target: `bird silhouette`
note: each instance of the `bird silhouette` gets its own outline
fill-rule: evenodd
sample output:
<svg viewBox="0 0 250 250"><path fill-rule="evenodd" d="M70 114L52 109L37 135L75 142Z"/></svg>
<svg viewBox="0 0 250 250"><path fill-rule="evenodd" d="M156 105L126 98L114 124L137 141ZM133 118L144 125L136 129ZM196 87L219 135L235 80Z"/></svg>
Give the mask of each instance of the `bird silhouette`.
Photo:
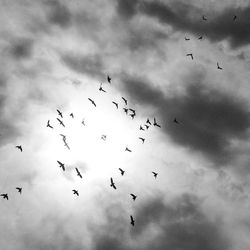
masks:
<svg viewBox="0 0 250 250"><path fill-rule="evenodd" d="M118 110L118 103L117 103L113 101L112 102L116 107Z"/></svg>
<svg viewBox="0 0 250 250"><path fill-rule="evenodd" d="M217 69L222 70L222 68L220 66L218 62L217 63Z"/></svg>
<svg viewBox="0 0 250 250"><path fill-rule="evenodd" d="M122 176L124 175L125 171L123 169L119 168L120 171Z"/></svg>
<svg viewBox="0 0 250 250"><path fill-rule="evenodd" d="M110 186L114 188L115 189L117 189L114 182L113 183L113 178L109 179L111 180L111 182Z"/></svg>
<svg viewBox="0 0 250 250"><path fill-rule="evenodd" d="M144 128L140 125L140 130L143 130L144 132Z"/></svg>
<svg viewBox="0 0 250 250"><path fill-rule="evenodd" d="M58 163L60 168L62 168L63 171L65 171L65 165L61 162L57 160Z"/></svg>
<svg viewBox="0 0 250 250"><path fill-rule="evenodd" d="M127 146L125 150L125 151L132 152Z"/></svg>
<svg viewBox="0 0 250 250"><path fill-rule="evenodd" d="M77 194L75 195L79 196L78 190L73 189L72 192L73 190L73 194Z"/></svg>
<svg viewBox="0 0 250 250"><path fill-rule="evenodd" d="M145 126L148 131L149 127L149 126L145 124L144 126Z"/></svg>
<svg viewBox="0 0 250 250"><path fill-rule="evenodd" d="M203 36L201 36L197 39L200 40L204 39L203 38Z"/></svg>
<svg viewBox="0 0 250 250"><path fill-rule="evenodd" d="M157 123L155 118L154 117L154 121L153 125L158 127L161 128L161 126Z"/></svg>
<svg viewBox="0 0 250 250"><path fill-rule="evenodd" d="M207 21L207 19L203 14L202 19L205 21Z"/></svg>
<svg viewBox="0 0 250 250"><path fill-rule="evenodd" d="M131 116L131 117L133 120L136 114L134 113L128 115Z"/></svg>
<svg viewBox="0 0 250 250"><path fill-rule="evenodd" d="M103 92L107 93L106 92L102 87L102 83L99 88L99 91Z"/></svg>
<svg viewBox="0 0 250 250"><path fill-rule="evenodd" d="M3 198L3 199L7 199L8 201L8 194L7 193L5 194L1 194L0 196L4 197Z"/></svg>
<svg viewBox="0 0 250 250"><path fill-rule="evenodd" d="M22 188L20 187L16 187L17 191L21 194L22 192Z"/></svg>
<svg viewBox="0 0 250 250"><path fill-rule="evenodd" d="M135 221L132 215L130 215L130 218L131 222L130 222L133 227L135 225Z"/></svg>
<svg viewBox="0 0 250 250"><path fill-rule="evenodd" d="M65 127L64 122L63 124L63 120L62 122L58 117L57 119L61 126L62 125L64 127Z"/></svg>
<svg viewBox="0 0 250 250"><path fill-rule="evenodd" d="M128 113L128 109L127 108L123 108L124 111L127 115Z"/></svg>
<svg viewBox="0 0 250 250"><path fill-rule="evenodd" d="M233 20L234 21L238 18L236 17L238 16L234 15Z"/></svg>
<svg viewBox="0 0 250 250"><path fill-rule="evenodd" d="M149 117L146 122L146 123L151 125L151 123L149 119Z"/></svg>
<svg viewBox="0 0 250 250"><path fill-rule="evenodd" d="M106 141L107 136L106 135L102 135L101 138L102 140Z"/></svg>
<svg viewBox="0 0 250 250"><path fill-rule="evenodd" d="M159 173L153 172L152 172L156 180L158 174Z"/></svg>
<svg viewBox="0 0 250 250"><path fill-rule="evenodd" d="M62 112L61 111L57 109L58 114L62 119L63 117Z"/></svg>
<svg viewBox="0 0 250 250"><path fill-rule="evenodd" d="M192 53L188 53L187 55L186 53L186 56L190 56L193 61L193 54Z"/></svg>
<svg viewBox="0 0 250 250"><path fill-rule="evenodd" d="M130 108L129 109L130 111L134 113L136 113L136 111L134 109Z"/></svg>
<svg viewBox="0 0 250 250"><path fill-rule="evenodd" d="M74 118L74 114L72 113L69 115L73 118Z"/></svg>
<svg viewBox="0 0 250 250"><path fill-rule="evenodd" d="M48 127L52 129L54 128L50 125L50 120L47 121L47 126L45 127Z"/></svg>
<svg viewBox="0 0 250 250"><path fill-rule="evenodd" d="M107 76L107 80L111 85L111 78L108 74Z"/></svg>
<svg viewBox="0 0 250 250"><path fill-rule="evenodd" d="M86 126L84 119L83 119L81 123L85 126Z"/></svg>
<svg viewBox="0 0 250 250"><path fill-rule="evenodd" d="M75 169L77 173L77 177L78 175L81 179L82 177L82 176L79 170L77 169L79 168L75 168Z"/></svg>
<svg viewBox="0 0 250 250"><path fill-rule="evenodd" d="M179 122L175 117L173 121L173 122L177 124L179 124Z"/></svg>
<svg viewBox="0 0 250 250"><path fill-rule="evenodd" d="M21 145L17 145L16 148L20 150L22 153L23 150Z"/></svg>
<svg viewBox="0 0 250 250"><path fill-rule="evenodd" d="M142 142L143 144L145 142L145 138L139 137L139 138Z"/></svg>
<svg viewBox="0 0 250 250"><path fill-rule="evenodd" d="M96 107L96 103L90 98L87 99Z"/></svg>
<svg viewBox="0 0 250 250"><path fill-rule="evenodd" d="M185 40L188 41L191 39L186 37L185 36Z"/></svg>
<svg viewBox="0 0 250 250"><path fill-rule="evenodd" d="M130 195L131 195L133 200L135 201L137 197L137 196L131 193Z"/></svg>
<svg viewBox="0 0 250 250"><path fill-rule="evenodd" d="M123 96L122 98L125 103L125 105L127 105L127 101Z"/></svg>

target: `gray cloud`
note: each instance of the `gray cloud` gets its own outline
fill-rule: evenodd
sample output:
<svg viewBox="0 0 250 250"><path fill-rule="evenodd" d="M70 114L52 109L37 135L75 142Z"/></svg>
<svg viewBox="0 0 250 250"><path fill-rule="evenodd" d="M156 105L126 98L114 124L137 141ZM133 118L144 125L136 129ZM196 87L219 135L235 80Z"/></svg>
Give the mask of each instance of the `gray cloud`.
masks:
<svg viewBox="0 0 250 250"><path fill-rule="evenodd" d="M28 58L32 55L33 41L30 39L20 38L22 39L18 39L11 44L10 52L12 56L16 59Z"/></svg>

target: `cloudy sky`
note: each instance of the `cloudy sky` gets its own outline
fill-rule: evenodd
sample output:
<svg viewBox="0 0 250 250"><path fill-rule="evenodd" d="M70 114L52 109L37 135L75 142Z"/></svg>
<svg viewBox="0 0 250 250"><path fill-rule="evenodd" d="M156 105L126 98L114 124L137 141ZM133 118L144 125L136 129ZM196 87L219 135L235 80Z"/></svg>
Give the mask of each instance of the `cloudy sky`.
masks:
<svg viewBox="0 0 250 250"><path fill-rule="evenodd" d="M153 250L250 250L250 153L250 89L249 85L250 73L250 0L111 0L107 1L99 0L36 0L1 0L0 17L0 166L0 194L8 193L9 201L0 196L0 245L2 250ZM137 110L135 119L124 113L125 104L121 97L128 99L128 107ZM148 130L144 126L148 117L152 123L154 116L162 128L151 125ZM59 124L57 109L62 111L65 128ZM60 134L66 135L70 150L65 147ZM136 219L134 228L130 223L130 214ZM57 162L64 162L66 171L62 171ZM111 176L116 184L116 190L110 187ZM131 200L130 192L138 195L136 201ZM82 174L82 179L75 173L76 166ZM118 168L124 169L126 173L122 177ZM95 100L96 108L91 104L88 98ZM158 173L157 179L153 178L152 170ZM22 195L17 192L16 187L22 187ZM79 197L73 194L72 189L78 190ZM15 145L22 145L23 152L17 149ZM112 77L111 85L107 81L107 75ZM53 129L46 127L48 119ZM103 134L107 136L106 141L100 139ZM144 145L138 137L146 138ZM106 92L99 91L100 83ZM118 110L112 102L118 102ZM124 152L127 146L132 152ZM193 53L193 60L189 57L189 53ZM141 124L146 131L139 130ZM180 124L172 122L176 118ZM217 62L222 69L217 69ZM69 116L73 112L74 118Z"/></svg>

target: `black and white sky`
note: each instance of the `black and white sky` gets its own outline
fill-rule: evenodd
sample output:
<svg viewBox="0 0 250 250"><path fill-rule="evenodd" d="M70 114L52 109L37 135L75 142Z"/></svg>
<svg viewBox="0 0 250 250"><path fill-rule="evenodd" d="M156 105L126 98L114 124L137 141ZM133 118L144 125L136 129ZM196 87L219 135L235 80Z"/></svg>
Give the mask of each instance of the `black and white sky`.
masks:
<svg viewBox="0 0 250 250"><path fill-rule="evenodd" d="M132 250L250 250L250 85L250 0L80 0L0 0L0 194L8 193L9 201L0 196L0 250ZM139 128L148 118L153 122L154 116L161 127L152 126L147 130L140 132ZM134 120L123 112L125 104L121 97L128 99L128 107L137 110ZM65 128L59 125L57 109L62 111ZM65 147L60 134L66 135L70 150ZM109 186L111 176L117 187L116 191ZM65 163L65 171L59 168L57 161ZM130 214L136 219L134 228L130 223ZM82 174L82 179L76 175L76 166ZM130 192L137 195L136 202L131 199ZM124 176L120 175L119 168L126 170ZM91 104L88 98L95 100L96 108ZM22 187L22 195L17 192L16 187ZM22 145L23 152L17 149L15 145ZM107 75L112 77L111 85L107 81ZM153 177L152 170L158 173L157 179ZM78 190L79 196L73 194L72 189ZM48 119L53 129L46 127ZM138 137L146 138L144 145ZM106 93L98 90L101 84ZM106 140L101 140L101 135L107 135ZM133 152L125 152L127 146ZM118 109L114 106L113 101L118 103ZM179 124L172 122L176 118ZM217 69L217 62L222 69Z"/></svg>

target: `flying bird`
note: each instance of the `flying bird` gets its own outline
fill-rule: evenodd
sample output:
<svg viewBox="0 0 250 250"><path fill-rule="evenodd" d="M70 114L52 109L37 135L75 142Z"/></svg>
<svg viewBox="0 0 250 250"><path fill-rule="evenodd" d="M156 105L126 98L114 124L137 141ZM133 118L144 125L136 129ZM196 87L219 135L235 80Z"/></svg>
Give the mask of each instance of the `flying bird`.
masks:
<svg viewBox="0 0 250 250"><path fill-rule="evenodd" d="M69 115L73 118L74 118L74 114L72 113Z"/></svg>
<svg viewBox="0 0 250 250"><path fill-rule="evenodd" d="M133 120L136 114L134 113L132 114L128 114L130 115Z"/></svg>
<svg viewBox="0 0 250 250"><path fill-rule="evenodd" d="M84 119L83 118L82 123L85 127L86 125Z"/></svg>
<svg viewBox="0 0 250 250"><path fill-rule="evenodd" d="M158 174L159 173L153 172L152 172L156 180Z"/></svg>
<svg viewBox="0 0 250 250"><path fill-rule="evenodd" d="M238 18L236 17L238 16L234 15L233 20L234 21Z"/></svg>
<svg viewBox="0 0 250 250"><path fill-rule="evenodd" d="M107 80L111 85L111 78L108 74L107 76Z"/></svg>
<svg viewBox="0 0 250 250"><path fill-rule="evenodd" d="M113 178L111 178L111 182L110 186L114 188L115 190L116 188L114 181L113 183Z"/></svg>
<svg viewBox="0 0 250 250"><path fill-rule="evenodd" d="M217 69L222 70L222 68L220 66L218 62L217 63Z"/></svg>
<svg viewBox="0 0 250 250"><path fill-rule="evenodd" d="M197 39L200 40L204 39L203 38L203 36L201 36Z"/></svg>
<svg viewBox="0 0 250 250"><path fill-rule="evenodd" d="M78 197L79 195L79 194L77 190L74 189L72 190L74 195L75 193Z"/></svg>
<svg viewBox="0 0 250 250"><path fill-rule="evenodd" d="M186 53L186 56L190 56L193 61L193 54L192 53L188 53L187 55Z"/></svg>
<svg viewBox="0 0 250 250"><path fill-rule="evenodd" d="M20 150L22 153L23 150L21 145L17 145L16 148Z"/></svg>
<svg viewBox="0 0 250 250"><path fill-rule="evenodd" d="M62 112L61 111L57 109L58 114L62 119L63 117Z"/></svg>
<svg viewBox="0 0 250 250"><path fill-rule="evenodd" d="M125 171L123 169L119 168L120 171L122 176L124 175Z"/></svg>
<svg viewBox="0 0 250 250"><path fill-rule="evenodd" d="M102 135L101 138L102 140L106 141L107 136L106 135Z"/></svg>
<svg viewBox="0 0 250 250"><path fill-rule="evenodd" d="M143 144L145 142L145 138L139 137L139 138L142 142Z"/></svg>
<svg viewBox="0 0 250 250"><path fill-rule="evenodd" d="M185 40L188 41L190 40L190 38L186 38L185 36Z"/></svg>
<svg viewBox="0 0 250 250"><path fill-rule="evenodd" d="M22 189L21 187L16 187L17 190L21 195Z"/></svg>
<svg viewBox="0 0 250 250"><path fill-rule="evenodd" d="M207 19L203 14L202 19L205 21L207 21Z"/></svg>
<svg viewBox="0 0 250 250"><path fill-rule="evenodd" d="M140 125L140 130L143 130L144 132L144 128Z"/></svg>
<svg viewBox="0 0 250 250"><path fill-rule="evenodd" d="M8 201L8 194L1 194L0 196L4 197L3 198L3 199L7 199Z"/></svg>
<svg viewBox="0 0 250 250"><path fill-rule="evenodd" d="M128 109L127 108L123 108L124 111L127 115L128 113Z"/></svg>
<svg viewBox="0 0 250 250"><path fill-rule="evenodd" d="M48 127L52 129L54 128L50 125L50 120L47 121L47 126L45 127Z"/></svg>
<svg viewBox="0 0 250 250"><path fill-rule="evenodd" d="M179 124L178 120L175 118L174 118L173 122L177 124Z"/></svg>
<svg viewBox="0 0 250 250"><path fill-rule="evenodd" d="M122 98L125 103L125 105L127 105L127 101L123 96Z"/></svg>
<svg viewBox="0 0 250 250"><path fill-rule="evenodd" d="M96 107L96 103L90 98L87 99Z"/></svg>
<svg viewBox="0 0 250 250"><path fill-rule="evenodd" d="M66 135L62 134L59 135L62 136L63 141L67 140L66 139Z"/></svg>
<svg viewBox="0 0 250 250"><path fill-rule="evenodd" d="M64 172L65 170L65 166L62 162L58 161L57 161L59 165L60 169L61 167Z"/></svg>
<svg viewBox="0 0 250 250"><path fill-rule="evenodd" d="M133 200L135 201L137 197L137 196L131 193L130 195L131 195Z"/></svg>
<svg viewBox="0 0 250 250"><path fill-rule="evenodd" d="M130 215L131 222L130 222L133 227L135 225L135 221L132 215Z"/></svg>
<svg viewBox="0 0 250 250"><path fill-rule="evenodd" d="M151 123L149 119L149 117L146 122L146 123L151 125Z"/></svg>
<svg viewBox="0 0 250 250"><path fill-rule="evenodd" d="M75 168L77 173L77 177L78 175L81 179L82 177L82 176L79 170L77 169L79 168Z"/></svg>
<svg viewBox="0 0 250 250"><path fill-rule="evenodd" d="M112 102L116 107L118 110L118 103L117 103L113 101Z"/></svg>
<svg viewBox="0 0 250 250"><path fill-rule="evenodd" d="M102 87L102 83L99 88L99 91L103 92L107 93L106 92Z"/></svg>
<svg viewBox="0 0 250 250"><path fill-rule="evenodd" d="M64 122L63 124L63 120L62 122L58 117L57 119L61 126L62 125L64 127L65 127Z"/></svg>
<svg viewBox="0 0 250 250"><path fill-rule="evenodd" d="M136 111L134 109L130 108L129 109L130 111L134 113L136 113Z"/></svg>
<svg viewBox="0 0 250 250"><path fill-rule="evenodd" d="M144 125L148 131L149 127L148 125Z"/></svg>
<svg viewBox="0 0 250 250"><path fill-rule="evenodd" d="M125 150L125 151L132 152L127 146Z"/></svg>
<svg viewBox="0 0 250 250"><path fill-rule="evenodd" d="M161 128L161 126L157 123L155 118L154 117L154 121L153 125L158 127Z"/></svg>

